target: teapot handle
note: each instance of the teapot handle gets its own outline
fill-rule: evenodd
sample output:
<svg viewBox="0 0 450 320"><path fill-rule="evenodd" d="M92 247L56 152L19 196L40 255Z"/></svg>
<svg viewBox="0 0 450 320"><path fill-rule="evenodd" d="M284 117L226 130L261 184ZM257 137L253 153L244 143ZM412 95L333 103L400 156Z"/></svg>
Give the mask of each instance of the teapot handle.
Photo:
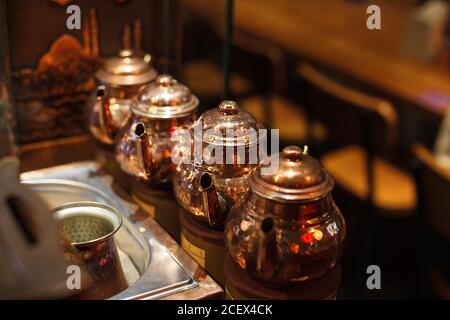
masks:
<svg viewBox="0 0 450 320"><path fill-rule="evenodd" d="M154 160L152 155L151 146L148 138L146 126L144 122L137 122L134 128L134 134L137 138L136 143L136 155L139 167L139 169L145 178L148 179L150 175L151 171L151 165Z"/></svg>
<svg viewBox="0 0 450 320"><path fill-rule="evenodd" d="M97 104L98 112L98 120L99 126L103 136L107 139L109 143L113 143L113 138L111 126L111 116L110 107L109 103L106 98L107 96L107 91L106 86L102 85L98 85L96 91L96 99L95 103Z"/></svg>

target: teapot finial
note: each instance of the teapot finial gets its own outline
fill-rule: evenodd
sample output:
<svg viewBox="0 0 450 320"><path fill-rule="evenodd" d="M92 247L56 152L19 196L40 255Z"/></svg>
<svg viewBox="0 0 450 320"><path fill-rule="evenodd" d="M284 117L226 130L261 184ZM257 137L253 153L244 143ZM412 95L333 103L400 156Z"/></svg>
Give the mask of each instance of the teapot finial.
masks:
<svg viewBox="0 0 450 320"><path fill-rule="evenodd" d="M238 113L239 111L239 107L235 101L229 100L224 100L219 106L219 113L223 115L234 115Z"/></svg>
<svg viewBox="0 0 450 320"><path fill-rule="evenodd" d="M290 161L297 161L301 159L302 155L304 152L300 147L296 146L287 146L289 147L285 147L282 152L284 157Z"/></svg>
<svg viewBox="0 0 450 320"><path fill-rule="evenodd" d="M177 82L171 75L167 74L162 74L164 75L160 75L156 80L156 83L161 86L165 87L172 86Z"/></svg>

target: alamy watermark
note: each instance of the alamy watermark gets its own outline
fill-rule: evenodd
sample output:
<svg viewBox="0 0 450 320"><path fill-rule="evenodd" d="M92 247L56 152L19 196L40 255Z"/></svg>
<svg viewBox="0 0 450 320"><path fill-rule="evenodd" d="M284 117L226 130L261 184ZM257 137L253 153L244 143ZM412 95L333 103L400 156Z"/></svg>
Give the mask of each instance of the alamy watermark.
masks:
<svg viewBox="0 0 450 320"><path fill-rule="evenodd" d="M367 29L372 30L380 30L381 28L381 10L379 6L377 5L369 5L367 8L366 13L371 15L367 18L366 23L366 25Z"/></svg>
<svg viewBox="0 0 450 320"><path fill-rule="evenodd" d="M77 265L69 265L66 270L66 273L69 275L66 281L66 283L67 289L72 290L80 290L81 288L81 268Z"/></svg>
<svg viewBox="0 0 450 320"><path fill-rule="evenodd" d="M380 290L381 288L381 270L379 266L377 265L371 265L367 267L366 272L366 273L370 275L367 279L366 281L366 285L369 290Z"/></svg>
<svg viewBox="0 0 450 320"><path fill-rule="evenodd" d="M73 29L80 30L81 28L81 10L79 6L77 5L71 5L66 8L66 13L69 14L69 15L66 21L66 27L70 30L75 30Z"/></svg>
<svg viewBox="0 0 450 320"><path fill-rule="evenodd" d="M69 16L66 20L66 27L70 30L81 30L81 8L77 5L70 5L66 8L66 12ZM381 10L379 6L374 4L368 6L366 10L366 14L370 14L366 21L366 25L367 29L372 30L381 30Z"/></svg>

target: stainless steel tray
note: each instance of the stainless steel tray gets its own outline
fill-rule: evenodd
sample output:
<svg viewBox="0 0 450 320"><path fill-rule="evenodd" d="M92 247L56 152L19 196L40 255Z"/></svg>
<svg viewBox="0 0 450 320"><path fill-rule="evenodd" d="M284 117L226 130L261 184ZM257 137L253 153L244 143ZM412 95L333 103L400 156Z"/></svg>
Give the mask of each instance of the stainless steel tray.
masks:
<svg viewBox="0 0 450 320"><path fill-rule="evenodd" d="M116 208L124 217L124 223L122 229L114 236L119 250L119 254L130 286L125 290L110 299L156 299L197 287L198 283L186 269L157 239L147 224L132 218L136 207L122 199L112 190L111 185L100 172L99 166L93 162L88 162L81 165L68 165L21 174L21 181L27 184L41 195L52 208L68 202L89 200L108 204Z"/></svg>

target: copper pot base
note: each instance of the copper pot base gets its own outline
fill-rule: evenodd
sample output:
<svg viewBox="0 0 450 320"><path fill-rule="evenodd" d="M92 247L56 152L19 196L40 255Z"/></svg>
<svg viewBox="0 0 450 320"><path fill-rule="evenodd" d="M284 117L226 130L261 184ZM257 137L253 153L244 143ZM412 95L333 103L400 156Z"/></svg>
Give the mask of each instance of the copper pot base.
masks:
<svg viewBox="0 0 450 320"><path fill-rule="evenodd" d="M208 228L192 218L189 213L182 209L180 209L181 237L181 245L198 264L208 272L211 276L220 286L224 287L225 283L223 268L223 263L226 251L224 241L224 231Z"/></svg>
<svg viewBox="0 0 450 320"><path fill-rule="evenodd" d="M225 288L226 300L284 300L288 299L293 300L336 300L337 292L341 278L341 269L340 264L320 278L300 283L294 285L276 288L265 286L262 282L255 279L248 275L234 263L231 257L227 253L224 263L224 273L226 286Z"/></svg>

